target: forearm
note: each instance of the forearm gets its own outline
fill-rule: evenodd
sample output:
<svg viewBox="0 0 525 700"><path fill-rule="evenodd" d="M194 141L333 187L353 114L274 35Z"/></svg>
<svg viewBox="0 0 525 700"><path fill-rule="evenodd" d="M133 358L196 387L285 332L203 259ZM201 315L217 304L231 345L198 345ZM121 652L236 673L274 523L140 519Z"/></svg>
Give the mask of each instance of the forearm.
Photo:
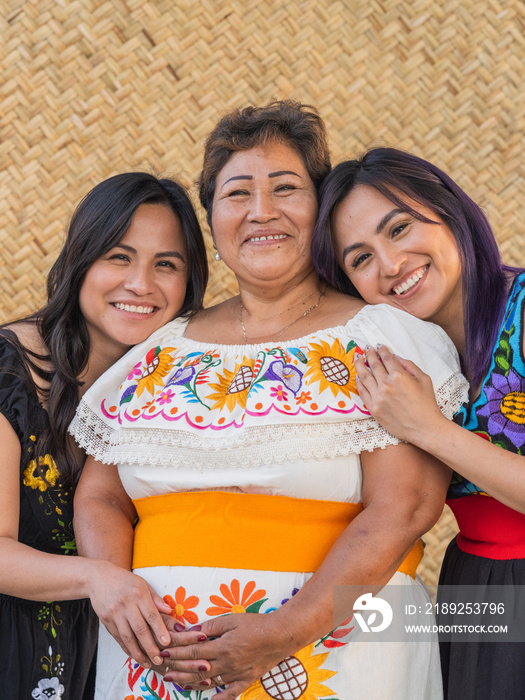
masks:
<svg viewBox="0 0 525 700"><path fill-rule="evenodd" d="M69 600L89 597L91 585L97 578L102 562L84 559L74 556L43 553L8 537L0 537L0 559L2 563L0 570L0 591L8 595L35 601Z"/></svg>
<svg viewBox="0 0 525 700"><path fill-rule="evenodd" d="M413 444L432 454L455 471L498 500L521 513L525 513L525 462L523 456L508 451L493 444L443 417L433 424L432 430L415 429L407 436Z"/></svg>
<svg viewBox="0 0 525 700"><path fill-rule="evenodd" d="M423 533L434 523L428 520L423 526L415 510L411 512L401 512L371 505L354 520L334 544L321 566L296 595L274 613L276 622L283 632L285 656L291 654L325 635L346 618L351 617L354 601L364 593L370 591L376 594L390 579ZM337 597L340 603L344 600L344 609L337 609L339 619L334 622L334 591L337 586L347 586L342 595Z"/></svg>
<svg viewBox="0 0 525 700"><path fill-rule="evenodd" d="M112 502L105 497L85 496L75 499L74 526L78 551L81 556L109 561L127 570L131 570L133 538L133 527L129 515L123 512L120 506Z"/></svg>

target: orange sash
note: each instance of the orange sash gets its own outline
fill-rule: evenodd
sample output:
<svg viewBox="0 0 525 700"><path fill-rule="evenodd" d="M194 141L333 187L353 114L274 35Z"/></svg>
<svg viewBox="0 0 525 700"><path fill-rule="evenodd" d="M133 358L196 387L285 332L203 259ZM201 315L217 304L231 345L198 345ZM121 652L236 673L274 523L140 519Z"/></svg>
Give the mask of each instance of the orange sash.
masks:
<svg viewBox="0 0 525 700"><path fill-rule="evenodd" d="M139 517L134 536L133 568L160 566L201 566L275 571L316 572L335 541L348 525L363 509L363 505L260 494L217 491L198 491L166 494L133 500ZM397 570L414 577L423 553L422 541L418 542Z"/></svg>

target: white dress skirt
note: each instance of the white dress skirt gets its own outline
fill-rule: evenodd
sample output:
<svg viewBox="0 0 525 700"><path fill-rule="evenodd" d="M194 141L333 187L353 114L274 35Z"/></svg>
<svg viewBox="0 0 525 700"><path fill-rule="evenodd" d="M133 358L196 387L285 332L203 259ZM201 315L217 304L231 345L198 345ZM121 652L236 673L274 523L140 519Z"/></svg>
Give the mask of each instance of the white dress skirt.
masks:
<svg viewBox="0 0 525 700"><path fill-rule="evenodd" d="M341 520L362 507L362 474L359 453L399 443L371 418L357 392L353 354L368 347L386 343L394 353L415 361L432 379L437 399L444 414L450 419L467 397L468 386L460 371L456 349L440 328L385 305L366 307L345 325L323 330L293 341L241 346L217 345L184 338L186 322L176 319L131 351L97 381L83 399L70 429L81 446L101 462L118 464L121 480L141 516L136 532L134 572L145 578L173 609L173 616L187 628L219 615L252 612L267 615L290 599L311 576L327 551L323 533L335 538L332 521L326 525L325 510ZM373 642L351 616L336 629L275 667L241 695L242 700L322 700L440 700L442 688L437 641ZM185 691L128 658L104 628L100 629L96 700L209 700L217 690ZM398 570L387 584L401 591L403 604L426 613L429 598L411 563L406 574ZM428 614L410 619L410 623L429 622Z"/></svg>

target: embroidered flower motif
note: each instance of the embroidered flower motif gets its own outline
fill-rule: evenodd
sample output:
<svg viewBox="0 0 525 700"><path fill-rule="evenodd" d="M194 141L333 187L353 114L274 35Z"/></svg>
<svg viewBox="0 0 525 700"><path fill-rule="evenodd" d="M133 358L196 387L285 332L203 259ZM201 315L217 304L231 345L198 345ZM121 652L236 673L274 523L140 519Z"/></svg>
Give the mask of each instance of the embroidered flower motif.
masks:
<svg viewBox="0 0 525 700"><path fill-rule="evenodd" d="M175 397L175 393L170 390L172 389L167 389L161 393L157 400L162 405L167 403L171 403L172 399Z"/></svg>
<svg viewBox="0 0 525 700"><path fill-rule="evenodd" d="M303 373L291 364L286 364L281 360L275 360L270 365L265 374L265 379L277 381L282 381L282 382L288 390L295 394L298 392L301 386L302 382Z"/></svg>
<svg viewBox="0 0 525 700"><path fill-rule="evenodd" d="M320 668L328 656L330 652L312 655L315 644L311 644L294 655L287 658L261 677L241 695L241 700L299 700L315 700L336 694L330 688L321 683L335 675L335 671Z"/></svg>
<svg viewBox="0 0 525 700"><path fill-rule="evenodd" d="M126 380L131 380L136 376L140 376L142 372L141 367L142 369L142 362L140 362L136 364L128 375Z"/></svg>
<svg viewBox="0 0 525 700"><path fill-rule="evenodd" d="M190 609L195 607L199 602L199 598L195 596L186 597L186 591L184 587L180 586L176 591L174 600L171 595L165 595L163 599L172 609L172 613L169 614L183 624L187 621L191 626L198 622L198 615Z"/></svg>
<svg viewBox="0 0 525 700"><path fill-rule="evenodd" d="M173 376L173 378L168 382L168 386L173 385L183 385L189 382L193 377L195 373L195 366L187 366L178 369Z"/></svg>
<svg viewBox="0 0 525 700"><path fill-rule="evenodd" d="M321 643L327 648L333 648L345 646L349 640L341 641L340 640L348 636L353 629L355 625L350 627L345 627L345 625L349 625L353 619L353 615L351 617L342 622L340 625L316 643L316 646Z"/></svg>
<svg viewBox="0 0 525 700"><path fill-rule="evenodd" d="M158 345L156 348L152 348L147 354L145 359L146 365L142 371L138 381L136 392L139 397L145 389L149 394L153 395L156 386L163 386L163 379L169 372L173 365L174 361L171 357L170 353L176 350L170 347L160 349Z"/></svg>
<svg viewBox="0 0 525 700"><path fill-rule="evenodd" d="M519 450L525 443L525 378L520 377L512 367L507 376L497 373L493 373L489 383L485 384L484 391L488 402L478 411L478 415L488 417L488 432L494 436L502 433Z"/></svg>
<svg viewBox="0 0 525 700"><path fill-rule="evenodd" d="M335 397L340 392L350 398L350 393L357 394L356 379L356 372L353 360L355 352L360 349L356 346L346 352L339 341L335 339L331 347L327 342L320 340L320 344L312 343L308 352L308 361L307 370L304 376L308 378L308 383L318 381L320 386L320 393L329 387Z"/></svg>
<svg viewBox="0 0 525 700"><path fill-rule="evenodd" d="M33 489L38 489L43 492L47 490L48 486L54 487L60 474L56 464L52 456L47 454L43 457L39 457L39 467L47 466L47 469L45 473L45 479L40 476L34 476L34 473L37 467L37 463L35 459L31 460L24 471L24 485L29 486Z"/></svg>
<svg viewBox="0 0 525 700"><path fill-rule="evenodd" d="M312 400L311 393L309 392L310 391L306 392L302 391L299 397L296 397L296 403L297 405L302 404L306 404L307 402Z"/></svg>
<svg viewBox="0 0 525 700"><path fill-rule="evenodd" d="M264 601L262 599L267 591L261 589L254 591L256 586L255 581L250 581L245 586L241 598L240 591L240 585L238 579L233 579L229 588L226 584L220 584L220 591L224 598L214 595L210 596L210 601L217 607L211 607L206 610L207 615L221 615L227 613L234 613L257 612Z"/></svg>
<svg viewBox="0 0 525 700"><path fill-rule="evenodd" d="M277 398L278 401L284 401L288 400L288 398L287 394L284 390L283 386L279 385L278 387L271 387L270 394L272 398Z"/></svg>
<svg viewBox="0 0 525 700"><path fill-rule="evenodd" d="M40 680L38 683L38 687L32 691L32 697L35 700L58 700L63 697L64 690L64 686L60 683L58 678L54 677L53 678Z"/></svg>
<svg viewBox="0 0 525 700"><path fill-rule="evenodd" d="M224 375L218 375L219 383L210 383L209 386L217 391L209 395L205 398L215 400L212 410L216 408L223 409L226 405L230 413L237 404L244 410L246 407L247 396L250 388L253 375L254 360L243 356L243 360L241 364L236 364L234 371L224 370Z"/></svg>

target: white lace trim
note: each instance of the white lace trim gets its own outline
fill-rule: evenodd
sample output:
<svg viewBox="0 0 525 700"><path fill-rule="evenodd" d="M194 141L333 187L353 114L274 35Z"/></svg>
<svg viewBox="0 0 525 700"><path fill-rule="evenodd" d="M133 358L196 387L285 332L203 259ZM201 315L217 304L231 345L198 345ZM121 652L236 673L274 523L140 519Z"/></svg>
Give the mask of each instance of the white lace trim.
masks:
<svg viewBox="0 0 525 700"><path fill-rule="evenodd" d="M306 459L323 459L382 448L401 442L379 425L373 418L326 423L285 423L252 427L221 437L209 437L190 430L143 428L115 428L109 425L82 400L69 430L82 448L100 462L119 464L128 463L146 466L186 467L190 465L200 470L240 467L246 468ZM454 373L437 389L436 398L442 413L450 419L466 399L468 388L461 373Z"/></svg>

